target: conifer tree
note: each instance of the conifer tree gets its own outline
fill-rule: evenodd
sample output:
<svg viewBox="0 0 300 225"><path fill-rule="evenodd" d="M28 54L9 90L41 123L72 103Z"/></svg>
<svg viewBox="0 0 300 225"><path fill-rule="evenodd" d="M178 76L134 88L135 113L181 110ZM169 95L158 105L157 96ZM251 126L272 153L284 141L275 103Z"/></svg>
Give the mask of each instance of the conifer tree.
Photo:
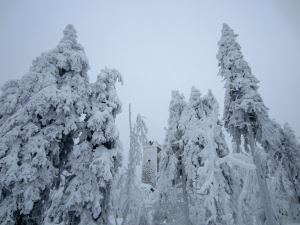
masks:
<svg viewBox="0 0 300 225"><path fill-rule="evenodd" d="M228 154L228 149L221 129L219 123L218 114L218 104L211 91L206 95L202 97L199 90L193 87L191 91L189 102L182 114L180 124L185 132L183 136L183 164L186 175L186 185L185 189L188 194L189 211L190 217L194 224L200 223L203 224L229 224L231 212L228 203L229 197L225 190L225 180L222 174L221 168L217 165L218 159Z"/></svg>
<svg viewBox="0 0 300 225"><path fill-rule="evenodd" d="M168 126L165 145L160 155L161 159L159 181L159 190L161 191L160 206L161 211L155 215L161 219L160 224L195 224L199 223L204 224L226 224L231 221L230 212L228 205L229 197L225 190L225 179L222 174L222 170L217 164L218 158L225 157L228 153L228 149L224 137L221 124L218 118L218 105L216 100L210 91L206 96L202 97L200 91L193 87L191 93L188 104L184 101L184 97L177 92L172 92L172 99L170 104Z"/></svg>
<svg viewBox="0 0 300 225"><path fill-rule="evenodd" d="M140 209L142 206L142 201L139 188L139 183L136 174L137 166L141 165L142 150L143 146L147 143L147 136L148 130L145 123L142 118L140 114L137 115L136 122L132 128L131 121L131 108L129 104L129 114L130 136L130 145L128 161L128 166L126 174L126 178L125 187L126 192L124 193L125 199L123 211L122 216L122 224L126 225L127 224L137 224L139 220L138 214Z"/></svg>
<svg viewBox="0 0 300 225"><path fill-rule="evenodd" d="M262 125L268 121L267 107L264 104L262 99L258 92L258 80L254 77L248 64L244 59L242 54L240 45L236 41L237 36L227 24L223 24L221 40L218 42L219 50L217 57L219 61L219 75L223 77L226 83L225 84L226 92L225 96L224 113L223 117L226 129L231 135L236 145L236 152L240 151L241 138L244 138L245 148L246 151L250 148L254 163L256 166L257 177L261 193L261 197L263 201L267 224L272 225L278 224L273 211L270 195L264 174L260 157L257 151L256 142L260 142L262 137Z"/></svg>
<svg viewBox="0 0 300 225"><path fill-rule="evenodd" d="M264 164L270 181L270 190L273 194L274 198L274 210L283 223L290 220L296 222L300 222L300 200L299 196L300 176L300 147L293 131L286 123L282 128L276 121L271 120L263 126L262 145L266 151L265 158L266 159Z"/></svg>
<svg viewBox="0 0 300 225"><path fill-rule="evenodd" d="M298 141L293 130L292 129L289 125L290 124L285 123L283 127L282 140L282 146L284 146L285 150L283 156L283 165L287 174L288 179L290 180L292 184L292 188L295 194L295 196L298 202L299 205L300 203L300 146ZM300 213L299 216L300 218Z"/></svg>
<svg viewBox="0 0 300 225"><path fill-rule="evenodd" d="M168 126L167 128L165 142L159 156L159 162L160 160L159 169L158 188L160 195L154 218L154 224L180 224L182 219L182 201L178 200L177 195L179 194L178 191L177 186L180 181L181 154L183 149L182 146L182 141L183 131L180 126L180 119L186 105L185 101L184 96L177 91L172 91L170 104L169 107L169 111Z"/></svg>
<svg viewBox="0 0 300 225"><path fill-rule="evenodd" d="M10 225L14 224L27 225L58 224L62 225L67 224L107 224L108 201L110 193L111 182L120 164L120 144L117 130L115 124L115 118L121 109L121 104L116 94L115 85L116 81L122 81L121 76L116 70L105 69L99 75L97 81L93 84L89 83L87 73L89 66L83 47L76 40L76 31L71 24L65 28L63 37L55 49L42 54L34 60L29 72L19 80L7 82L2 88L0 115L0 188L1 192L0 201L0 223Z"/></svg>
<svg viewBox="0 0 300 225"><path fill-rule="evenodd" d="M160 156L160 181L164 183L165 182L168 184L172 183L176 184L177 180L176 174L178 174L178 168L175 166L178 162L178 156L180 155L180 151L182 151L182 137L184 132L180 126L180 119L186 105L185 101L184 96L177 91L173 91L172 94L170 103L169 107L169 111L168 126L164 146Z"/></svg>

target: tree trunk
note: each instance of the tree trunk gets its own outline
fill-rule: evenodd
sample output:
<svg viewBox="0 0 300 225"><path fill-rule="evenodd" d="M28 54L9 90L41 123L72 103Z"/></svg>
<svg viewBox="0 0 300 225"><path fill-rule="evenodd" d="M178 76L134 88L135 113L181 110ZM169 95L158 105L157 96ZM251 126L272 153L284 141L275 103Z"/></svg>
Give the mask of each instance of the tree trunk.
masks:
<svg viewBox="0 0 300 225"><path fill-rule="evenodd" d="M262 169L262 165L260 157L257 153L256 150L256 144L254 139L253 134L251 129L248 129L249 133L249 141L251 152L253 159L253 161L256 167L256 173L260 191L260 195L262 200L266 218L266 225L280 225L276 218L273 210L269 191L266 180L263 173Z"/></svg>

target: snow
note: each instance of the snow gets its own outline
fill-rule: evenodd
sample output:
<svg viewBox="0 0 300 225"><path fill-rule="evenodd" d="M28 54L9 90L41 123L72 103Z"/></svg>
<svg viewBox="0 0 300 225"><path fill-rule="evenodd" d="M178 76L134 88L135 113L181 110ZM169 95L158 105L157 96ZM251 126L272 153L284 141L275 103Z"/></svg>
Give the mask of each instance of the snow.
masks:
<svg viewBox="0 0 300 225"><path fill-rule="evenodd" d="M117 70L105 68L98 74L96 82L90 83L88 77L89 64L83 48L77 41L77 33L73 25L66 25L62 38L54 49L42 54L33 61L30 71L19 80L9 81L1 88L0 105L0 223L9 225L18 224L64 225L68 224L83 225L111 224L116 225L184 225L271 225L300 224L300 144L289 124L281 125L274 120L270 119L262 98L258 91L258 82L244 58L235 33L228 25L224 23L217 56L219 64L219 75L225 80L225 97L223 119L219 119L219 105L211 91L203 95L196 87L192 87L188 100L178 91L172 91L171 96L165 141L158 154L157 144L149 144L147 137L148 129L140 113L132 127L130 114L130 143L128 164L121 167L123 154L118 130L115 124L116 116L121 113L122 105L117 93L116 83L123 83L123 78ZM228 147L223 127L232 138L233 150ZM141 178L137 171L142 164Z"/></svg>
<svg viewBox="0 0 300 225"><path fill-rule="evenodd" d="M245 169L254 171L256 169L255 165L254 165L252 160L249 156L249 155L242 154L236 153L232 153L221 159L219 159L217 163L220 165L221 164L225 162L232 166L238 166Z"/></svg>

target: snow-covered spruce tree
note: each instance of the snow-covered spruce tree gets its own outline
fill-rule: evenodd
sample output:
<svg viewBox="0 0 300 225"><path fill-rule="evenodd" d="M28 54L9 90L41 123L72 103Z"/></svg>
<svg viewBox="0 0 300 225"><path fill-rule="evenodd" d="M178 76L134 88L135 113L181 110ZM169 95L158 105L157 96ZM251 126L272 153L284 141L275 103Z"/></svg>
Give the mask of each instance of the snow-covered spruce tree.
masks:
<svg viewBox="0 0 300 225"><path fill-rule="evenodd" d="M256 142L261 140L262 134L262 126L268 119L267 109L261 97L258 92L258 80L254 77L248 64L244 59L242 54L240 45L236 41L237 36L227 24L223 25L221 40L218 42L219 50L217 57L220 69L218 74L225 79L225 85L226 91L225 98L224 115L223 117L226 129L231 135L236 146L236 152L240 151L241 138L244 138L245 148L246 151L250 148L256 169L257 177L265 212L267 224L272 225L278 224L274 214L267 184L262 169L261 160L258 152L257 151Z"/></svg>
<svg viewBox="0 0 300 225"><path fill-rule="evenodd" d="M169 224L232 224L231 212L228 203L230 199L229 194L226 193L226 182L221 169L217 161L228 154L228 148L225 141L220 120L218 118L218 104L211 92L202 98L199 90L192 88L191 95L188 104L184 101L184 97L177 92L173 92L170 107L170 115L169 119L165 145L160 156L161 161L160 165L159 188L161 195L159 208L160 212L156 214L155 220L155 224L160 224L164 223ZM221 161L221 165L226 164ZM157 221L159 217L160 222Z"/></svg>
<svg viewBox="0 0 300 225"><path fill-rule="evenodd" d="M207 95L201 97L199 90L193 88L191 94L190 101L181 115L180 125L184 131L183 139L183 162L187 172L187 191L189 198L189 215L193 224L217 224L222 225L226 224L261 225L260 221L261 211L261 203L257 197L258 189L255 180L255 174L253 170L253 165L242 158L240 159L232 155L228 155L229 151L224 136L221 123L218 118L219 114L219 105L210 90Z"/></svg>
<svg viewBox="0 0 300 225"><path fill-rule="evenodd" d="M139 183L136 174L137 166L141 165L142 150L143 146L147 143L147 133L148 131L145 123L142 118L140 114L137 115L136 122L132 129L131 122L131 110L129 106L129 112L130 134L130 145L128 161L128 166L126 175L125 190L126 190L124 194L125 198L124 207L122 215L122 224L125 225L130 224L135 225L133 224L138 224L139 218L140 209L143 207L142 203L141 192L139 189Z"/></svg>
<svg viewBox="0 0 300 225"><path fill-rule="evenodd" d="M112 179L120 163L119 142L118 132L115 126L115 118L121 109L121 104L116 94L115 83L122 80L118 71L106 69L101 72L95 84L89 84L87 73L89 66L83 48L76 40L76 32L72 24L65 27L63 37L55 49L42 54L34 61L29 73L24 76L19 80L7 82L2 88L0 115L0 203L0 223L10 225L16 224L25 225L58 224L63 225L72 224L107 224L108 201Z"/></svg>
<svg viewBox="0 0 300 225"><path fill-rule="evenodd" d="M262 146L263 146L267 153L263 155L265 158L264 163L270 185L270 192L273 193L274 198L273 203L276 214L281 220L283 224L290 222L299 223L300 221L300 201L299 197L300 177L300 147L292 129L286 124L282 127L274 121L271 120L263 126Z"/></svg>
<svg viewBox="0 0 300 225"><path fill-rule="evenodd" d="M228 224L232 224L233 221L231 217L232 213L229 207L229 201L230 197L225 190L226 182L222 174L222 170L218 164L218 158L228 155L228 149L218 119L218 103L210 91L206 96L202 97L199 90L192 88L189 102L181 116L180 125L184 131L183 139L183 150L182 158L183 166L186 176L186 180L183 184L185 191L183 197L186 193L189 207L189 216L194 224L218 224L223 225Z"/></svg>
<svg viewBox="0 0 300 225"><path fill-rule="evenodd" d="M222 128L223 128L223 124L221 120L219 118L219 105L212 92L209 90L207 95L205 95L202 99L203 110L205 114L206 117L211 116L213 117L213 121L211 121L215 130L214 131L214 141L216 145L216 151L219 158L222 158L229 154L229 151Z"/></svg>
<svg viewBox="0 0 300 225"><path fill-rule="evenodd" d="M207 138L205 134L208 131L203 130L199 125L200 120L204 118L204 113L203 104L200 91L194 87L192 87L189 101L183 112L181 116L180 123L180 127L183 131L182 142L182 151L179 156L181 164L179 166L179 172L178 177L182 187L182 193L184 204L183 211L186 211L184 217L188 217L187 223L192 224L190 220L190 198L189 187L195 183L198 174L194 168L201 167L206 159L204 159L198 154L204 149L207 144Z"/></svg>
<svg viewBox="0 0 300 225"><path fill-rule="evenodd" d="M284 152L282 161L283 167L284 167L287 174L287 176L291 184L291 189L293 189L294 195L294 201L298 203L299 206L300 202L300 144L298 141L292 128L286 123L283 127L282 140L282 146L284 146ZM300 218L300 211L298 215Z"/></svg>
<svg viewBox="0 0 300 225"><path fill-rule="evenodd" d="M181 153L182 149L182 141L183 131L180 126L180 122L181 116L187 104L185 100L184 96L177 91L172 91L171 102L170 100L169 111L168 126L164 145L159 157L160 157L159 174L159 185L163 186L173 184L173 187L177 182L179 170L176 166L178 162L178 157Z"/></svg>
<svg viewBox="0 0 300 225"><path fill-rule="evenodd" d="M160 194L158 202L156 207L156 211L154 217L154 225L165 224L176 224L180 225L182 221L182 200L177 198L178 194L183 193L177 187L179 182L179 178L181 163L180 155L181 155L183 150L182 145L182 140L183 132L180 127L179 124L182 113L186 105L186 100L185 102L184 96L177 91L172 91L171 99L169 107L169 112L168 125L167 129L165 142L162 150L159 155L159 168L158 183L157 187Z"/></svg>

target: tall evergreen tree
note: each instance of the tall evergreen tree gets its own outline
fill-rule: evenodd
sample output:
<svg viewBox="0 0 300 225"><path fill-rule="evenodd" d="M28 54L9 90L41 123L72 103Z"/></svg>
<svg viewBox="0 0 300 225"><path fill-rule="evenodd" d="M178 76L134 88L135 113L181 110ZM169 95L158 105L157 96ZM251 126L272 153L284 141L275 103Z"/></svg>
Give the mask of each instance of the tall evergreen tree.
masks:
<svg viewBox="0 0 300 225"><path fill-rule="evenodd" d="M218 42L219 50L217 57L219 61L219 75L225 79L225 84L226 92L225 96L224 113L223 120L224 118L225 127L231 135L236 145L237 152L240 151L241 138L243 137L246 151L250 148L253 158L254 163L256 166L257 177L263 201L267 224L272 225L278 224L273 211L270 195L264 174L260 157L257 151L256 142L260 142L262 137L262 125L268 121L267 107L264 104L262 99L258 92L258 80L254 77L248 64L244 59L242 54L240 45L236 41L237 36L227 24L223 24L221 40Z"/></svg>
<svg viewBox="0 0 300 225"><path fill-rule="evenodd" d="M270 181L270 189L274 197L274 208L276 213L281 220L283 225L287 221L300 222L300 200L299 195L300 177L300 147L298 142L292 129L286 124L282 127L276 122L271 120L263 126L262 145L267 152L264 156L266 160L264 164L267 171L267 175Z"/></svg>
<svg viewBox="0 0 300 225"><path fill-rule="evenodd" d="M180 122L181 116L187 104L184 98L184 96L177 91L173 91L172 94L170 103L169 107L169 111L168 126L164 145L160 155L160 167L159 169L160 173L160 177L159 181L164 185L172 183L176 183L177 175L175 174L179 174L179 169L175 166L178 162L178 156L180 155L180 151L182 151L182 137L184 132L180 126Z"/></svg>
<svg viewBox="0 0 300 225"><path fill-rule="evenodd" d="M184 101L184 97L177 92L172 92L172 99L170 104L168 126L165 144L161 156L159 183L159 189L161 193L160 204L160 209L156 216L161 219L159 224L195 224L199 223L204 224L225 224L232 219L230 216L230 209L228 208L229 196L226 192L226 182L221 169L217 162L219 158L225 157L228 153L228 149L222 131L222 127L218 117L218 104L211 92L207 95L203 97L198 89L192 88L188 104Z"/></svg>
<svg viewBox="0 0 300 225"><path fill-rule="evenodd" d="M180 178L181 171L180 169L182 164L181 160L181 156L183 149L182 145L182 141L183 131L180 126L180 119L186 105L186 100L185 102L184 96L177 91L172 91L171 99L169 107L169 111L168 126L167 128L165 142L159 156L159 162L160 160L159 168L158 189L160 193L159 201L157 206L154 218L154 224L181 224L182 220L183 219L186 221L189 218L183 218L182 214L182 201L176 196L179 194L177 186L179 182ZM184 215L186 217L189 215Z"/></svg>
<svg viewBox="0 0 300 225"><path fill-rule="evenodd" d="M288 179L291 181L293 191L295 195L294 195L299 205L300 205L300 145L296 137L294 132L290 126L286 123L283 127L282 140L282 147L283 145L285 149L283 156L283 165L287 174ZM300 213L299 216L300 218Z"/></svg>
<svg viewBox="0 0 300 225"><path fill-rule="evenodd" d="M69 25L65 28L63 37L55 49L45 53L35 59L29 72L19 80L7 82L2 88L0 115L0 203L0 224L34 225L47 224L91 224L107 224L108 201L110 193L111 182L120 164L120 144L117 130L115 124L115 118L121 109L121 104L116 94L115 83L122 80L120 74L115 70L106 69L101 72L95 84L89 84L87 73L89 66L83 47L76 40L77 35L73 26Z"/></svg>
<svg viewBox="0 0 300 225"><path fill-rule="evenodd" d="M128 166L126 176L125 188L126 192L124 194L125 198L126 198L123 211L122 219L122 224L126 225L127 224L137 224L139 220L138 214L141 207L142 207L141 203L142 203L141 197L139 194L140 190L139 189L139 180L136 174L137 167L141 164L142 151L143 147L147 142L147 136L148 130L145 123L142 118L140 114L137 115L136 122L132 128L131 121L131 109L129 106L129 113L130 135L130 145L128 161Z"/></svg>
<svg viewBox="0 0 300 225"><path fill-rule="evenodd" d="M183 165L186 176L186 182L183 182L186 192L188 196L189 212L190 217L194 224L232 224L231 212L228 204L230 196L226 193L225 188L226 183L222 174L222 170L218 163L218 159L227 155L228 151L221 128L219 124L218 115L218 104L211 91L205 96L201 97L200 91L193 87L191 93L189 102L184 111L181 118L180 123L184 130L183 141L183 146L184 150L182 156Z"/></svg>

